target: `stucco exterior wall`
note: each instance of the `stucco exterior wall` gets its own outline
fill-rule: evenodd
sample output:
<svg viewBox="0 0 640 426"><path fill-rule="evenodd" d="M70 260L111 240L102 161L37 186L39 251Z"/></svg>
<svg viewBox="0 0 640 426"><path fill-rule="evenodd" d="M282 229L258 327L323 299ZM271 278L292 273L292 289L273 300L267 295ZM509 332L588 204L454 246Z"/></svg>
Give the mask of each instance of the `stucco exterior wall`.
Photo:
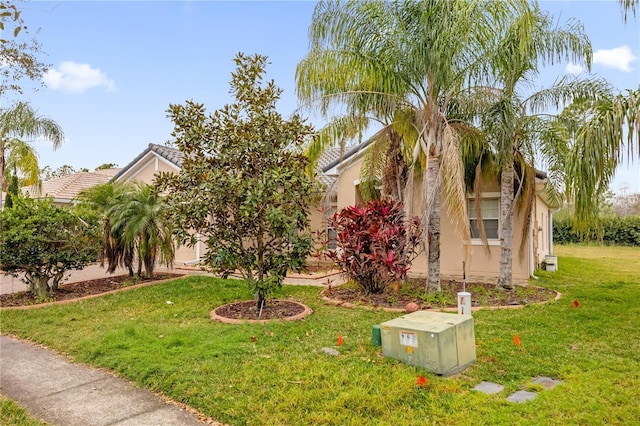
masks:
<svg viewBox="0 0 640 426"><path fill-rule="evenodd" d="M537 250L533 254L534 267L544 259L544 255L548 253L550 232L547 205L537 196L535 205L537 224L536 228L531 227L530 233L523 236L525 218L522 210L517 210L514 220L513 239L513 258L512 269L514 282L525 282L533 271L530 267L531 242L529 236L540 225L542 230L536 233ZM463 279L463 261L465 261L465 249L462 240L450 219L444 199L441 198L441 232L440 269L443 277L448 278ZM498 239L490 240L488 247L479 239L474 239L471 244L469 261L465 263L467 280L494 282L497 278L500 258L500 243ZM356 186L358 181L361 161L354 161L342 170L338 180L338 210L361 201ZM424 252L413 261L411 275L427 276L427 259ZM421 180L414 181L413 215L420 216L421 200ZM500 187L498 182L484 182L481 186L483 195L490 194L499 198Z"/></svg>
<svg viewBox="0 0 640 426"><path fill-rule="evenodd" d="M151 185L155 179L155 175L161 172L167 172L174 173L178 171L177 167L169 162L165 159L153 153L149 153L136 164L124 173L118 180L124 182L143 182ZM198 260L204 245L200 243L193 247L181 246L176 248L174 264L177 265L191 264Z"/></svg>
<svg viewBox="0 0 640 426"><path fill-rule="evenodd" d="M144 157L141 161L117 179L120 181L126 182L133 181L144 182L149 184L153 183L156 174L162 172L169 172L174 173L178 171L177 168L166 160L154 154L150 153L149 155Z"/></svg>

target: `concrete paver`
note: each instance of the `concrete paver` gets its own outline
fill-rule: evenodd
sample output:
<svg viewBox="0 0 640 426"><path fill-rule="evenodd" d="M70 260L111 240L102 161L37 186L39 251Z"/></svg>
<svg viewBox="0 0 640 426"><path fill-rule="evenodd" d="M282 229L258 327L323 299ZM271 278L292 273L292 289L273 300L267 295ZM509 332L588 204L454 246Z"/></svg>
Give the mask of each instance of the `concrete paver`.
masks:
<svg viewBox="0 0 640 426"><path fill-rule="evenodd" d="M537 393L528 391L520 390L507 397L506 400L510 402L522 403L535 399L537 395Z"/></svg>
<svg viewBox="0 0 640 426"><path fill-rule="evenodd" d="M491 382L484 381L479 384L472 389L486 394L496 394L504 390L504 386Z"/></svg>
<svg viewBox="0 0 640 426"><path fill-rule="evenodd" d="M532 380L532 383L542 385L546 390L550 390L554 388L554 387L563 383L561 380L557 380L547 377L543 376L539 376Z"/></svg>
<svg viewBox="0 0 640 426"><path fill-rule="evenodd" d="M6 336L0 336L0 393L26 407L28 412L38 418L55 425L115 426L134 425L166 425L195 426L203 424L194 415L171 403L166 402L149 391L142 389L102 371L78 364L71 363L52 352Z"/></svg>

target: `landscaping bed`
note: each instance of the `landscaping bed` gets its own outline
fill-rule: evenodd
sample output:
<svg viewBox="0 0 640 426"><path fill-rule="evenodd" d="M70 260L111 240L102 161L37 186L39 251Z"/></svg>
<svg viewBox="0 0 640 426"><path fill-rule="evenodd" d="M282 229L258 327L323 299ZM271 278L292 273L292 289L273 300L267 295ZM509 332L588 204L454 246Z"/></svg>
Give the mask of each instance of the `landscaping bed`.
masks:
<svg viewBox="0 0 640 426"><path fill-rule="evenodd" d="M23 291L11 294L6 294L0 295L0 307L12 307L29 306L46 303L65 301L91 296L98 295L119 290L141 284L149 284L154 282L183 276L182 274L168 273L155 274L152 278L131 277L127 275L111 276L107 276L103 278L60 285L57 291L53 292L44 300L38 300L34 294L28 291Z"/></svg>
<svg viewBox="0 0 640 426"><path fill-rule="evenodd" d="M495 284L479 282L465 283L453 280L441 280L442 291L438 293L425 294L425 280L411 279L390 288L379 294L363 294L355 284L350 283L325 289L322 294L326 299L336 304L355 306L404 310L409 303L415 303L419 309L450 308L457 308L457 293L464 291L471 292L472 307L487 307L514 306L541 303L554 300L559 293L551 289L528 285L526 286L517 285L511 290L496 289Z"/></svg>

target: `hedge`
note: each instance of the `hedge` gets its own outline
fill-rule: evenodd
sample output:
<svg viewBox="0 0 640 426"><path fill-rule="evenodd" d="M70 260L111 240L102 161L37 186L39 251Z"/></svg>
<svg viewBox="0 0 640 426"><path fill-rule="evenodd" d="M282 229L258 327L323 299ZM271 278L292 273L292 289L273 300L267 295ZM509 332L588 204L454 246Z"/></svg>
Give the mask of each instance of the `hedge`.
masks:
<svg viewBox="0 0 640 426"><path fill-rule="evenodd" d="M606 245L635 246L640 246L640 216L627 216L623 217L611 216L601 218L602 234L597 229L592 231L587 237L582 239L572 231L572 224L570 218L554 219L553 228L553 237L554 243L561 244L566 244L584 242L588 241L595 242L600 242Z"/></svg>

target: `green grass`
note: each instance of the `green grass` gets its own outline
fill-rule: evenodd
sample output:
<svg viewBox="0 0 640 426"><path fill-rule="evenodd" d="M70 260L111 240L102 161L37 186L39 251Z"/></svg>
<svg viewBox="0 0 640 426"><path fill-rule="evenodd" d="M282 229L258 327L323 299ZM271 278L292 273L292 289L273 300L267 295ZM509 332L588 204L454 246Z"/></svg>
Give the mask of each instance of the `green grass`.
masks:
<svg viewBox="0 0 640 426"><path fill-rule="evenodd" d="M218 420L232 425L294 425L321 424L326 425L537 424L634 424L640 417L637 391L640 387L640 252L638 248L558 246L559 272L539 272L537 284L563 292L561 301L521 309L481 311L474 314L478 361L457 377L443 378L380 356L380 349L371 345L371 327L399 314L326 306L318 297L318 288L290 286L279 290L278 297L292 297L312 307L315 313L303 321L262 325L225 325L209 321L209 310L231 301L251 298L243 282L198 276L66 305L19 311L0 311L2 333L14 334L68 353L74 360L113 370L119 375L189 405ZM539 374L564 380L564 384L550 391L542 391L534 401L523 404L506 403L505 397L518 389L535 389L529 381ZM483 379L505 385L505 391L496 395L484 395L470 390ZM319 349L335 346L338 333L346 338L339 357L326 356ZM415 385L418 375L424 374L430 382L422 388ZM517 332L523 345L517 349L512 340ZM580 304L577 309L571 304L576 298Z"/></svg>
<svg viewBox="0 0 640 426"><path fill-rule="evenodd" d="M29 415L26 410L14 402L0 395L0 424L4 425L21 426L46 426L47 424Z"/></svg>

